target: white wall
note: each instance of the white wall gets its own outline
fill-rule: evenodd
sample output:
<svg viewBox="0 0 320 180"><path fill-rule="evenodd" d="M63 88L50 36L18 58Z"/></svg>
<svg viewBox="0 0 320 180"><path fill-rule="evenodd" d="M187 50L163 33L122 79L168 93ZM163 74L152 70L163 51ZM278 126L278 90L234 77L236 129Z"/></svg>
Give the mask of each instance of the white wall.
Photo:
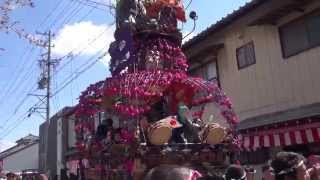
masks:
<svg viewBox="0 0 320 180"><path fill-rule="evenodd" d="M39 143L37 143L29 147L11 155L3 159L4 169L5 170L13 172L21 172L22 170L29 169L38 169L38 155Z"/></svg>
<svg viewBox="0 0 320 180"><path fill-rule="evenodd" d="M302 13L291 13L281 19L277 25L246 26L248 22L231 26L224 32L225 48L219 52L218 59L219 75L222 88L231 99L234 105L235 111L242 121L243 120L261 115L282 111L320 102L320 81L319 79L320 73L319 69L320 65L320 47L316 47L302 52L289 58L283 58L278 28L282 25L302 16ZM237 66L236 49L253 40L255 48L256 64L240 70L239 71ZM316 1L305 8L305 14L306 14L320 7L320 1Z"/></svg>

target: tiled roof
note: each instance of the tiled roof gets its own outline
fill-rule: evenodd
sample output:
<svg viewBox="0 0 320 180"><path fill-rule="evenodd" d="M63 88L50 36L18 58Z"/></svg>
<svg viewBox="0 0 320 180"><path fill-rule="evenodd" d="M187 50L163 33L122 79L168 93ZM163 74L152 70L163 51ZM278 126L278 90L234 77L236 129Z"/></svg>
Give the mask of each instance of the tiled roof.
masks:
<svg viewBox="0 0 320 180"><path fill-rule="evenodd" d="M10 155L20 151L39 142L39 137L31 134L27 135L27 136L20 139L15 142L18 143L14 146L2 152L0 152L0 159L2 159Z"/></svg>
<svg viewBox="0 0 320 180"><path fill-rule="evenodd" d="M248 13L263 3L267 2L269 0L252 0L252 1L247 3L243 6L242 6L237 10L236 10L224 17L216 23L212 25L205 30L200 33L188 41L183 44L183 49L185 49L200 41L204 39L210 34L219 30L227 26L242 16Z"/></svg>
<svg viewBox="0 0 320 180"><path fill-rule="evenodd" d="M25 149L38 143L39 143L39 140L37 140L24 144L19 144L2 152L0 154L0 159L6 158L7 157L11 155L21 151Z"/></svg>

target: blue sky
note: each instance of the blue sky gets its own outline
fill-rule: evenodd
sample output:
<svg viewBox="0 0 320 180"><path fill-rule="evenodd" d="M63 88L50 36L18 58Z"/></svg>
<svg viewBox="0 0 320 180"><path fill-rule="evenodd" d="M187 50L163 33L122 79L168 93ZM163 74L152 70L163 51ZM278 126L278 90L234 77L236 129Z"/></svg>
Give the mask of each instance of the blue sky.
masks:
<svg viewBox="0 0 320 180"><path fill-rule="evenodd" d="M94 8L80 4L75 0L34 0L35 7L31 8L15 9L11 15L12 20L21 22L17 25L23 27L25 31L34 34L36 31L43 32L50 30L56 35L53 39L54 46L53 51L53 57L58 58L62 57L71 52L78 55L73 58L64 58L57 64L52 83L54 93L60 88L73 76L77 74L88 64L95 60L94 56L99 54L100 50L105 51L108 49L108 45L113 39L112 34L114 27L109 25L114 22L114 18L105 7ZM23 118L30 107L38 102L37 97L27 96L28 93L41 94L46 93L42 90L36 90L36 83L39 77L40 71L37 62L46 49L36 47L30 44L13 33L8 34L0 30L0 48L6 49L0 53L0 150L12 145L12 142L30 133L38 135L38 126L45 121L39 114L35 113L29 118L23 120ZM65 106L76 105L79 94L90 84L106 78L109 74L107 64L108 58L104 58L87 71L79 76L76 80L71 83L51 100L51 115ZM223 1L213 0L194 0L187 11L195 10L199 17L196 30L192 35L197 34L229 13L243 5L250 0L227 0ZM192 28L192 23L190 20L184 27L183 32L188 33ZM105 3L111 2L108 0L95 0ZM5 0L0 0L0 4L4 1Z"/></svg>

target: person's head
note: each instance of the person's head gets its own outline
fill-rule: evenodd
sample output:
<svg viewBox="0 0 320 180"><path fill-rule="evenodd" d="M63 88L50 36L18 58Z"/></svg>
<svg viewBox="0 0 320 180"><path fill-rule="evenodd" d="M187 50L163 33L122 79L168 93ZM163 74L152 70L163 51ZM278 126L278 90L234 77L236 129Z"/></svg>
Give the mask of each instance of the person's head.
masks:
<svg viewBox="0 0 320 180"><path fill-rule="evenodd" d="M309 173L310 171L310 180L320 180L320 165L317 166L319 167L315 167L311 169L310 169Z"/></svg>
<svg viewBox="0 0 320 180"><path fill-rule="evenodd" d="M305 159L302 155L292 152L279 152L271 162L271 168L275 177L276 180L296 180L296 179L300 180L304 180L308 178L307 170L305 164Z"/></svg>
<svg viewBox="0 0 320 180"><path fill-rule="evenodd" d="M201 177L200 173L191 169L185 167L181 167L172 165L164 165L153 168L149 171L144 179L145 180L196 180L200 177Z"/></svg>
<svg viewBox="0 0 320 180"><path fill-rule="evenodd" d="M15 174L11 172L10 172L6 174L7 180L15 180L17 178Z"/></svg>
<svg viewBox="0 0 320 180"><path fill-rule="evenodd" d="M40 180L48 180L48 177L44 174L40 174L39 177Z"/></svg>
<svg viewBox="0 0 320 180"><path fill-rule="evenodd" d="M121 128L117 128L114 132L114 139L116 142L121 141Z"/></svg>
<svg viewBox="0 0 320 180"><path fill-rule="evenodd" d="M224 177L220 175L216 174L218 173L214 171L211 171L208 169L204 167L201 167L201 169L202 177L200 177L196 180L224 180ZM202 166L201 164L200 166Z"/></svg>
<svg viewBox="0 0 320 180"><path fill-rule="evenodd" d="M273 180L274 178L275 177L271 174L270 170L270 166L271 165L267 164L261 167L263 168L261 168L262 174L262 180Z"/></svg>
<svg viewBox="0 0 320 180"><path fill-rule="evenodd" d="M103 120L102 124L109 126L107 127L112 127L113 125L113 120L110 118Z"/></svg>
<svg viewBox="0 0 320 180"><path fill-rule="evenodd" d="M204 176L197 179L198 180L224 180L224 178L216 175L206 175Z"/></svg>
<svg viewBox="0 0 320 180"><path fill-rule="evenodd" d="M231 165L227 168L224 176L225 180L246 180L247 178L246 173L244 168L240 165L232 164L234 165Z"/></svg>

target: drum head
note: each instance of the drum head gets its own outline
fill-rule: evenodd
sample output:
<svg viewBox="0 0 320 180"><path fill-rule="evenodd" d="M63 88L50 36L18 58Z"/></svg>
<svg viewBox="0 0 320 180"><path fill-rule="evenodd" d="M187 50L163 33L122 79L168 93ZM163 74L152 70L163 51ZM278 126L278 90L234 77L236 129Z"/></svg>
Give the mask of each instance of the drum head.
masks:
<svg viewBox="0 0 320 180"><path fill-rule="evenodd" d="M172 135L172 129L169 127L161 126L163 127L157 127L151 130L148 135L149 139L150 142L155 145L162 145L168 143Z"/></svg>
<svg viewBox="0 0 320 180"><path fill-rule="evenodd" d="M207 136L206 141L209 144L218 144L222 142L223 142L224 139L226 135L226 133L224 129L225 128L218 127L220 128L214 128L210 129Z"/></svg>

